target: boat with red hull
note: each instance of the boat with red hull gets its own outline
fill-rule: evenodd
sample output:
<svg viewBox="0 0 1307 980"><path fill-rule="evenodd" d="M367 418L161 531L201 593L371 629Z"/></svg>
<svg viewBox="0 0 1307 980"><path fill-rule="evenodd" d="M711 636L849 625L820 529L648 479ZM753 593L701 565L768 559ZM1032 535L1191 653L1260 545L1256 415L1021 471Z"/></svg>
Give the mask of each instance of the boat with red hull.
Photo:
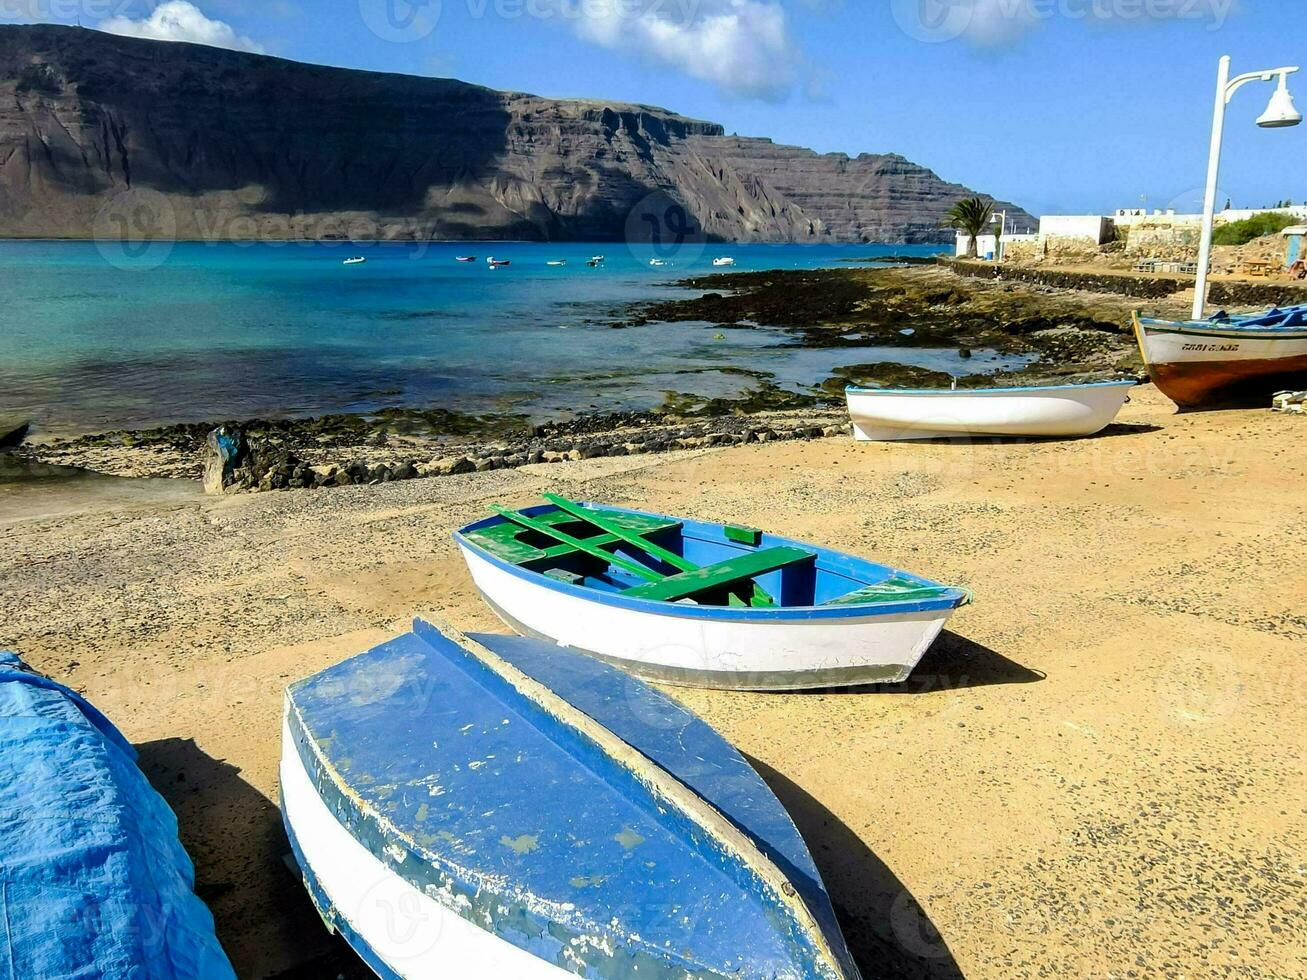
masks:
<svg viewBox="0 0 1307 980"><path fill-rule="evenodd" d="M1254 399L1264 400L1278 390L1307 387L1307 304L1248 316L1232 316L1221 312L1206 320L1172 321L1134 315L1134 328L1145 364L1155 386L1184 409Z"/></svg>

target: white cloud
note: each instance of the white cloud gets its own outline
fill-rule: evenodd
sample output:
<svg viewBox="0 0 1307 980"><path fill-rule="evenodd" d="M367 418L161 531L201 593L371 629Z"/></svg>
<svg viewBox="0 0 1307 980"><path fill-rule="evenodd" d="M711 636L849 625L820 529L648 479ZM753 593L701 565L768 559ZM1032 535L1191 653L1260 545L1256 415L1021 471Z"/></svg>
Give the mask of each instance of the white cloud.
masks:
<svg viewBox="0 0 1307 980"><path fill-rule="evenodd" d="M626 0L574 0L567 12L581 37L608 48L633 53L680 70L736 96L779 102L790 94L799 73L801 59L789 33L786 11L777 0L649 0L639 4Z"/></svg>
<svg viewBox="0 0 1307 980"><path fill-rule="evenodd" d="M124 16L117 16L106 19L98 25L100 30L119 35L169 41L189 42L230 49L264 54L264 48L248 37L240 35L227 23L209 18L197 7L186 0L167 0L154 9L148 17L137 20Z"/></svg>

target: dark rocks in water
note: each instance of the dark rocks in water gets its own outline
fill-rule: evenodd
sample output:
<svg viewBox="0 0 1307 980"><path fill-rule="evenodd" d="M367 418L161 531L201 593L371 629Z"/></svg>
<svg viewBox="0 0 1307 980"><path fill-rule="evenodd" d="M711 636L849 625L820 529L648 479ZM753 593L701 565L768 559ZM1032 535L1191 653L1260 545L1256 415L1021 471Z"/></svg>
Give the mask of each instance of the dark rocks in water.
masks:
<svg viewBox="0 0 1307 980"><path fill-rule="evenodd" d="M7 429L0 427L0 452L11 450L19 447L28 436L31 426L31 422L24 422L14 427Z"/></svg>
<svg viewBox="0 0 1307 980"><path fill-rule="evenodd" d="M971 359L973 356L973 352L969 348L963 347L958 350L959 357L963 359Z"/></svg>

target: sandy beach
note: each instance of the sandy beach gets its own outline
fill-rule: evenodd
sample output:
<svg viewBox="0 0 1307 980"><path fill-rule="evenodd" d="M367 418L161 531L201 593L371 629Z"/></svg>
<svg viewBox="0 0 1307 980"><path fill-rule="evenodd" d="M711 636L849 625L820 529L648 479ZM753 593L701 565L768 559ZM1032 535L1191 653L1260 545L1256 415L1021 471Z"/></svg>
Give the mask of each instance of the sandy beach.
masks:
<svg viewBox="0 0 1307 980"><path fill-rule="evenodd" d="M1306 976L1304 686L1300 664L1307 632L1304 419L1252 410L1183 415L1147 386L1101 438L1068 442L861 445L839 438L591 460L371 486L206 499L195 483L94 481L0 499L0 643L88 695L139 746L142 766L173 807L225 946L242 977L356 975L347 952L326 935L292 872L276 806L280 702L285 684L400 632L413 615L440 617L464 629L501 629L476 594L448 533L495 502L526 505L542 490L690 516L748 522L971 587L977 595L904 686L789 696L672 691L752 758L806 835L866 976L1001 978L1062 976L1289 977Z"/></svg>

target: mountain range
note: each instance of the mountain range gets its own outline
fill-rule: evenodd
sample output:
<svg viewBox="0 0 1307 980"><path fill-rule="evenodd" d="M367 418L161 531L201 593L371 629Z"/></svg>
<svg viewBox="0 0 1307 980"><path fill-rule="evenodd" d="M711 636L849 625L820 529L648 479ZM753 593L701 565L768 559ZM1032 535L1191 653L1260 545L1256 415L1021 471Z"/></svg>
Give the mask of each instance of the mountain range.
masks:
<svg viewBox="0 0 1307 980"><path fill-rule="evenodd" d="M84 237L153 231L179 238L318 238L616 240L687 233L718 241L827 243L944 241L943 215L956 199L975 193L895 154L833 155L725 133L724 127L651 106L594 100L562 100L495 90L458 81L319 66L205 46L121 37L79 28L44 25L0 25L0 237ZM1026 222L1025 211L1007 204L1011 222Z"/></svg>

